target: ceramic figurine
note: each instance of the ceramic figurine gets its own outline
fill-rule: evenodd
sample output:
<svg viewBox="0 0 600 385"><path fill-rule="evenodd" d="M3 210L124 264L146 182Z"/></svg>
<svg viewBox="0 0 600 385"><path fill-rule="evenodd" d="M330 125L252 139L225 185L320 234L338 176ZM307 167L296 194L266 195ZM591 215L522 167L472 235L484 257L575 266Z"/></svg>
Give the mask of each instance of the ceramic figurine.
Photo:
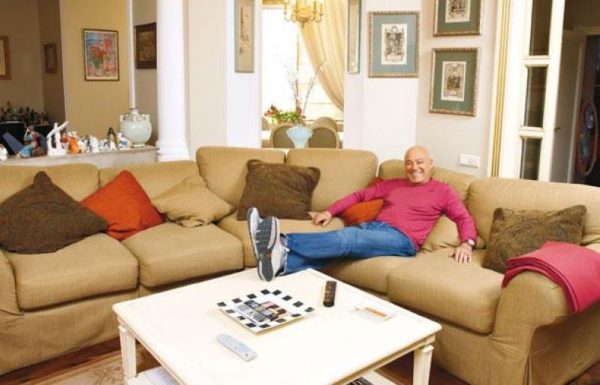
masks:
<svg viewBox="0 0 600 385"><path fill-rule="evenodd" d="M23 139L25 145L19 150L16 156L20 158L27 158L31 157L42 156L46 154L40 143L39 134L35 131L33 126L31 125L26 128L26 130Z"/></svg>
<svg viewBox="0 0 600 385"><path fill-rule="evenodd" d="M109 127L107 134L107 138L109 148L111 151L116 150L118 150L118 143L116 134L112 127Z"/></svg>
<svg viewBox="0 0 600 385"><path fill-rule="evenodd" d="M100 152L100 148L98 139L94 136L90 135L89 137L89 141L90 149L92 153L96 153Z"/></svg>
<svg viewBox="0 0 600 385"><path fill-rule="evenodd" d="M63 155L66 153L64 148L62 142L61 130L66 128L69 122L65 121L62 125L58 126L58 124L54 122L54 128L47 134L48 155L53 156L59 155Z"/></svg>
<svg viewBox="0 0 600 385"><path fill-rule="evenodd" d="M118 132L117 135L117 140L119 149L127 149L131 147L132 143L133 142L126 137L125 137L122 132Z"/></svg>
<svg viewBox="0 0 600 385"><path fill-rule="evenodd" d="M1 144L0 145L0 162L4 161L8 159L8 152L6 148Z"/></svg>

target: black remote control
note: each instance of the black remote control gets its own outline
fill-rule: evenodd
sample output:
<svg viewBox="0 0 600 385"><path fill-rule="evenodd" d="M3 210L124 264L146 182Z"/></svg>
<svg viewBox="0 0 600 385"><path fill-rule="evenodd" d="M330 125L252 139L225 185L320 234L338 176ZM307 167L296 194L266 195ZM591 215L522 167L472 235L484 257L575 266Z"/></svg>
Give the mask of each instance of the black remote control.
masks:
<svg viewBox="0 0 600 385"><path fill-rule="evenodd" d="M323 304L326 307L330 307L334 306L337 282L332 280L330 280L326 282L326 283L324 295Z"/></svg>

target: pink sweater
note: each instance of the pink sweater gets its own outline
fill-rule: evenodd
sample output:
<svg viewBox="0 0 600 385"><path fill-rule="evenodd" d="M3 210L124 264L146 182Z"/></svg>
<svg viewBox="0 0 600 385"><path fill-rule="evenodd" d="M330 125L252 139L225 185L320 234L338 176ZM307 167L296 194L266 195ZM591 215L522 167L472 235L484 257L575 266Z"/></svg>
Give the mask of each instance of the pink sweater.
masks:
<svg viewBox="0 0 600 385"><path fill-rule="evenodd" d="M444 214L457 224L461 242L470 239L475 240L477 235L474 221L455 190L447 184L433 179L424 184L414 185L409 183L407 179L392 179L383 181L375 186L358 191L339 200L327 209L334 217L356 203L380 198L384 198L384 204L376 220L386 223L399 230L410 238L417 249L420 249L426 238L441 215Z"/></svg>

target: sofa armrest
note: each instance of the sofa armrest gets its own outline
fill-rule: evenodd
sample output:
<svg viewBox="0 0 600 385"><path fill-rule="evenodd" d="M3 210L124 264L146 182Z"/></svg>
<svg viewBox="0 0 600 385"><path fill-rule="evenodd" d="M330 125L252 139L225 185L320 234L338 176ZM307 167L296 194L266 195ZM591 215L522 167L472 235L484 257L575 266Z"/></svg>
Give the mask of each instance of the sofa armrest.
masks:
<svg viewBox="0 0 600 385"><path fill-rule="evenodd" d="M13 271L10 262L0 249L0 312L4 312L15 315L22 314L18 306L16 290L16 284Z"/></svg>
<svg viewBox="0 0 600 385"><path fill-rule="evenodd" d="M521 337L528 337L539 327L558 323L570 315L567 302L562 288L543 275L538 273L525 271L516 275L502 291L497 312L495 333L505 334L519 325ZM600 253L600 242L585 246Z"/></svg>

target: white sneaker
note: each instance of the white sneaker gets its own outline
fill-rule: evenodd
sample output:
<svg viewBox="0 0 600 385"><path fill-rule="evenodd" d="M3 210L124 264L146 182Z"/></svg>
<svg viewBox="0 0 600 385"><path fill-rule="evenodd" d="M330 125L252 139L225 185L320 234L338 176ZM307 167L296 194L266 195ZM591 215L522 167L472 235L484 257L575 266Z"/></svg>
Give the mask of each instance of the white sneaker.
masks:
<svg viewBox="0 0 600 385"><path fill-rule="evenodd" d="M263 280L267 281L271 281L278 273L284 269L287 256L287 250L283 245L280 238L279 222L278 218L270 216L259 222L252 237L256 240L253 243L253 248L257 262L257 269L259 277Z"/></svg>
<svg viewBox="0 0 600 385"><path fill-rule="evenodd" d="M249 207L247 214L247 224L253 250L255 257L259 254L256 246L256 233L259 225L263 220L260 216L257 207Z"/></svg>

